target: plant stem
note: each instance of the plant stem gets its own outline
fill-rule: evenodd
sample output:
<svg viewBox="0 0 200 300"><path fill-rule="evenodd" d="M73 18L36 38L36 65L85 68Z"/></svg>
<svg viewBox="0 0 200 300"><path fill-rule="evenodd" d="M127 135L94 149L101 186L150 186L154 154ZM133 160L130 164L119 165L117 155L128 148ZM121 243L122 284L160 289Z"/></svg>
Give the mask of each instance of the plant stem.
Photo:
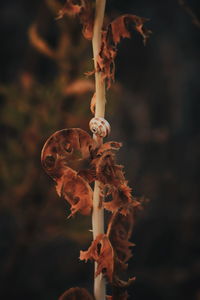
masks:
<svg viewBox="0 0 200 300"><path fill-rule="evenodd" d="M94 26L93 37L92 42L93 50L94 64L95 70L97 70L97 57L100 51L101 43L101 32L103 21L105 6L106 0L96 0L96 10ZM95 82L96 100L95 113L95 117L104 117L105 113L105 105L106 101L105 96L105 83L106 82L102 81L101 74L101 72L95 72Z"/></svg>
<svg viewBox="0 0 200 300"><path fill-rule="evenodd" d="M100 72L97 72L97 62L96 60L100 50L101 44L101 33L103 22L105 8L106 0L96 0L96 5L93 36L92 42L94 62L94 66L96 71L95 74L95 84L96 100L95 113L95 117L104 117L105 113L105 105L106 101L105 96L105 82L102 80ZM93 228L93 238L94 240L98 234L104 233L104 210L102 206L102 201L100 193L100 185L98 181L95 181L94 189L93 202L92 226ZM102 274L101 274L96 277L95 274L94 282L94 295L96 300L105 300L106 294L105 281ZM99 145L103 143L103 139L99 138L95 135L92 137L97 141ZM97 264L95 262L95 273L96 273Z"/></svg>

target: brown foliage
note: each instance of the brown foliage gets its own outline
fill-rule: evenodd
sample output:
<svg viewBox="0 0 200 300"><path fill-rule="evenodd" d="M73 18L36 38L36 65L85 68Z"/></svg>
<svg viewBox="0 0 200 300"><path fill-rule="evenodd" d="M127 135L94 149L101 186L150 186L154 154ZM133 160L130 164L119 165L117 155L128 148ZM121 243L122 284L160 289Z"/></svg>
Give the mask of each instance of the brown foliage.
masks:
<svg viewBox="0 0 200 300"><path fill-rule="evenodd" d="M71 206L71 215L74 215L78 211L83 214L86 215L91 212L92 204L92 190L89 184L96 179L100 181L102 185L102 193L106 189L106 195L112 195L112 200L108 202L104 202L104 207L108 210L115 212L119 210L121 214L127 215L129 211L130 207L135 207L139 205L137 201L132 199L131 190L128 186L122 170L124 166L116 165L115 152L120 149L121 144L113 141L105 143L99 147L97 145L88 133L78 128L73 128L71 129L65 129L55 132L46 142L42 150L41 159L43 167L47 173L47 174L51 176L57 184L56 190L59 196L63 196L69 203ZM85 163L90 164L88 169L82 170L81 168Z"/></svg>
<svg viewBox="0 0 200 300"><path fill-rule="evenodd" d="M103 203L104 207L113 213L118 211L122 214L125 215L129 214L130 208L140 206L139 202L132 198L131 189L127 184L123 170L123 166L116 164L115 152L121 148L121 143L112 141L104 144L99 147L97 145L87 132L77 128L70 129L64 129L56 132L48 139L43 148L41 156L42 164L47 174L51 176L57 184L56 190L59 196L63 196L71 205L71 215L74 215L78 211L83 214L86 215L91 212L92 204L92 190L89 184L90 183L97 179L102 183L102 193L107 196L111 196L112 200ZM90 163L89 168L84 170L80 169L85 162Z"/></svg>
<svg viewBox="0 0 200 300"><path fill-rule="evenodd" d="M121 145L121 143L113 142L108 142L99 147L95 157L94 158L91 163L92 166L95 167L96 173L96 177L101 183L106 184L110 184L116 186L118 186L123 178L123 174L121 171L123 167L119 165L116 165L115 160L115 152L120 149Z"/></svg>
<svg viewBox="0 0 200 300"><path fill-rule="evenodd" d="M148 19L140 17L133 15L127 14L121 16L117 18L109 24L107 28L102 33L102 43L100 52L97 59L98 67L98 71L102 71L102 79L107 81L107 86L109 89L113 80L114 82L115 67L114 60L117 54L117 46L119 42L120 42L122 38L130 38L131 34L132 28L141 34L143 38L145 44L151 32L148 30L144 29L143 25Z"/></svg>
<svg viewBox="0 0 200 300"><path fill-rule="evenodd" d="M91 245L87 251L80 251L80 259L82 260L86 260L91 259L97 262L97 267L96 276L100 274L101 273L105 274L109 281L110 282L114 281L113 280L114 259L114 252L108 237L104 234L99 234L96 238L92 243Z"/></svg>
<svg viewBox="0 0 200 300"><path fill-rule="evenodd" d="M92 39L93 31L94 16L94 12L92 4L92 1L88 0L81 0L80 3L81 4L75 4L74 5L73 0L67 0L63 8L59 11L57 19L59 19L63 17L65 15L73 16L74 15L78 15L81 23L83 27L82 31L85 38L90 40Z"/></svg>
<svg viewBox="0 0 200 300"><path fill-rule="evenodd" d="M107 235L110 241L115 253L114 260L114 267L113 280L112 284L114 288L119 290L117 291L121 291L129 286L134 283L136 277L130 278L126 281L120 279L121 271L124 271L127 267L127 262L132 256L130 248L135 245L128 240L131 238L134 222L135 216L135 212L133 208L132 208L127 216L121 215L123 214L117 213L113 214L108 225L107 231ZM118 298L112 298L117 300ZM120 299L124 298L119 298Z"/></svg>
<svg viewBox="0 0 200 300"><path fill-rule="evenodd" d="M120 174L117 174L117 172L121 170L121 166L115 165L114 162L114 153L110 151L107 151L102 154L102 155L98 157L93 159L92 164L95 168L96 172L96 178L101 182L104 184L111 184L115 185L116 183L115 184L116 180L118 183L120 179Z"/></svg>
<svg viewBox="0 0 200 300"><path fill-rule="evenodd" d="M57 19L59 19L63 18L64 15L75 15L80 13L82 7L80 6L82 5L74 4L73 5L73 1L69 0L67 0L65 4L61 10L59 10L58 14Z"/></svg>
<svg viewBox="0 0 200 300"><path fill-rule="evenodd" d="M88 133L78 128L64 129L56 132L48 139L43 148L41 156L42 164L45 170L57 183L56 189L58 194L67 200L71 206L71 216L78 212L86 215L90 213L92 206L92 190L89 184L95 180L97 180L101 183L102 195L112 197L107 202L103 200L103 206L114 214L109 223L107 233L98 235L87 251L80 251L80 260L93 260L97 262L97 267L96 276L103 273L111 284L115 287L119 289L121 297L112 299L126 299L126 294L120 290L127 287L134 282L135 278L131 278L127 281L124 281L119 278L119 273L127 267L126 263L132 255L130 249L133 245L129 240L131 236L135 214L135 209L140 207L140 203L133 198L131 194L131 189L128 185L123 172L123 166L116 164L116 160L115 153L122 147L121 143L110 141L99 146ZM88 168L82 170L81 167L88 161Z"/></svg>
<svg viewBox="0 0 200 300"><path fill-rule="evenodd" d="M49 175L55 180L60 178L64 174L66 169L70 168L74 169L79 170L82 163L86 160L90 158L91 152L94 147L95 147L95 143L89 134L83 130L78 128L72 128L70 129L64 129L56 132L50 136L43 147L41 155L41 159L42 165L47 173Z"/></svg>
<svg viewBox="0 0 200 300"><path fill-rule="evenodd" d="M107 143L102 144L98 150L97 155L100 155L106 151L112 150L116 151L120 149L122 145L122 143L111 141L109 142L105 142Z"/></svg>
<svg viewBox="0 0 200 300"><path fill-rule="evenodd" d="M90 150L94 147L94 143L90 136L84 131L80 129L75 128L73 129L65 129L55 132L46 142L43 148L41 156L41 160L43 167L47 173L49 175L56 181L57 185L56 189L59 196L63 196L69 202L71 206L71 215L74 215L78 210L83 214L89 214L91 210L92 204L92 190L88 183L84 178L79 175L74 169L79 169L82 163L90 157Z"/></svg>
<svg viewBox="0 0 200 300"><path fill-rule="evenodd" d="M91 245L87 251L80 251L80 260L93 260L97 262L97 269L96 276L102 272L106 276L108 280L112 285L120 290L125 288L131 285L135 281L135 277L131 278L126 281L121 280L119 277L121 271L126 269L128 261L132 255L130 249L134 244L129 241L131 236L134 222L134 213L133 208L126 217L118 213L117 213L112 216L108 226L107 233L98 235Z"/></svg>
<svg viewBox="0 0 200 300"><path fill-rule="evenodd" d="M106 189L106 196L111 195L112 197L112 201L104 202L104 208L112 212L116 212L119 210L122 215L128 215L130 207L136 207L140 203L133 199L131 193L131 189L128 185L123 172L123 166L116 164L115 153L123 144L111 141L104 144L98 149L96 157L92 160L91 164L95 167L96 174L96 178L103 184L102 189Z"/></svg>
<svg viewBox="0 0 200 300"><path fill-rule="evenodd" d="M73 170L70 168L68 168L61 177L57 181L56 179L57 184L56 189L59 196L63 196L69 203L71 206L71 213L69 217L73 215L77 212L79 211L81 214L85 215L89 215L91 211L92 205L92 199L93 193L91 188L87 182Z"/></svg>
<svg viewBox="0 0 200 300"><path fill-rule="evenodd" d="M114 213L115 212L119 211L121 214L127 216L125 215L129 214L131 208L134 208L140 206L140 203L134 199L132 197L131 192L131 188L127 185L127 181L124 180L124 182L118 186L116 187L111 187L107 194L111 194L113 200L108 202L104 202L104 207L108 210Z"/></svg>
<svg viewBox="0 0 200 300"><path fill-rule="evenodd" d="M134 214L133 209L132 209L127 216L125 216L119 213L113 214L108 225L107 234L115 251L117 258L119 263L122 268L126 268L125 262L126 263L132 256L130 248L131 247L135 245L129 241L130 238L132 233L134 222Z"/></svg>
<svg viewBox="0 0 200 300"><path fill-rule="evenodd" d="M110 88L111 84L114 80L115 72L115 65L114 61L117 54L117 46L120 42L122 38L131 38L131 33L133 29L139 33L142 37L145 45L151 31L144 28L144 23L148 21L148 19L134 15L130 14L126 14L118 17L109 24L105 30L102 30L102 35L101 46L99 54L97 58L97 70L90 72L85 73L88 75L92 75L95 71L102 72L102 80L106 80L107 88ZM57 20L61 18L65 15L78 15L81 23L83 27L83 34L86 39L92 39L93 34L94 16L94 11L93 6L91 0L82 0L78 3L74 4L72 0L67 0L63 8L59 12ZM95 102L95 95L94 95L91 102L91 110L94 114Z"/></svg>

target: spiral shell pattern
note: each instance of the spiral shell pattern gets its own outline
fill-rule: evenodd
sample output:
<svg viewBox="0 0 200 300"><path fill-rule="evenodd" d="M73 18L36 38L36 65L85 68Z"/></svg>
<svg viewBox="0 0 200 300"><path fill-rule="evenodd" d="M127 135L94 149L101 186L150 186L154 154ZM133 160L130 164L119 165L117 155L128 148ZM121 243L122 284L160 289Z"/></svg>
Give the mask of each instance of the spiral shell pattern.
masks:
<svg viewBox="0 0 200 300"><path fill-rule="evenodd" d="M92 133L102 138L107 137L110 133L111 130L110 125L108 122L108 121L101 117L95 117L90 120L89 126Z"/></svg>

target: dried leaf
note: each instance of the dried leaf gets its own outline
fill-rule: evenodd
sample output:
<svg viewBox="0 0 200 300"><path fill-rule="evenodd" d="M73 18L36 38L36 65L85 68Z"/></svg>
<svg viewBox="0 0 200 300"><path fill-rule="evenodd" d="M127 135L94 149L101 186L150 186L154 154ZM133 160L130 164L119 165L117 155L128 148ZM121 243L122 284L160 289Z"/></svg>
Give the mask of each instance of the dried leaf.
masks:
<svg viewBox="0 0 200 300"><path fill-rule="evenodd" d="M80 21L83 27L82 31L85 38L89 40L91 40L93 36L94 17L94 11L93 4L91 0L82 0L83 4L82 6L82 10L80 14Z"/></svg>
<svg viewBox="0 0 200 300"><path fill-rule="evenodd" d="M80 251L80 260L85 260L87 263L87 259L88 261L89 259L97 261L99 256L98 249L98 247L97 247L101 240L103 236L103 234L101 234L96 237L96 238L92 243L90 247L89 247L87 251Z"/></svg>
<svg viewBox="0 0 200 300"><path fill-rule="evenodd" d="M113 213L119 211L121 214L126 215L128 214L131 207L139 206L139 202L132 198L131 192L131 188L128 187L127 182L125 178L123 170L123 166L116 164L115 152L120 149L121 143L116 142L112 141L104 144L99 147L91 163L92 166L95 171L95 177L102 185L102 190L106 190L105 196L111 196L112 199L108 201L103 203L104 208L111 211Z"/></svg>
<svg viewBox="0 0 200 300"><path fill-rule="evenodd" d="M82 177L78 175L76 171L75 171L70 168L68 168L65 172L63 176L56 181L57 185L56 189L58 194L62 196L68 201L71 206L71 213L69 217L72 216L79 211L81 214L85 215L89 215L91 211L92 205L92 201L93 193L91 188L89 184Z"/></svg>
<svg viewBox="0 0 200 300"><path fill-rule="evenodd" d="M133 210L134 209L130 210L128 215L126 216L123 215L118 212L113 215L112 216L108 225L107 232L107 234L114 249L118 260L120 262L120 266L124 269L126 268L126 263L131 257L132 256L130 248L131 247L135 245L129 241L130 238L132 233L134 222L135 215Z"/></svg>
<svg viewBox="0 0 200 300"><path fill-rule="evenodd" d="M37 25L36 24L32 24L29 29L28 32L29 39L31 44L40 52L45 55L51 58L54 58L56 56L56 52L52 49L50 47L47 43L38 33L37 29Z"/></svg>
<svg viewBox="0 0 200 300"><path fill-rule="evenodd" d="M92 205L92 189L87 181L77 173L76 169L79 170L83 163L90 158L92 149L96 147L95 143L88 133L78 128L73 128L71 129L65 129L55 132L46 142L42 150L41 159L42 164L47 174L51 176L57 184L56 189L59 196L63 196L71 205L71 215L74 215L78 211L83 214L86 215L90 213Z"/></svg>
<svg viewBox="0 0 200 300"><path fill-rule="evenodd" d="M115 65L114 61L117 54L117 49L115 45L113 43L111 34L109 30L110 26L106 29L108 30L102 31L102 39L101 48L98 56L97 57L97 71L102 73L102 80L106 80L108 89L110 88L111 84L114 80L115 69Z"/></svg>
<svg viewBox="0 0 200 300"><path fill-rule="evenodd" d="M67 15L72 16L80 13L80 12L82 8L82 6L77 4L73 4L73 1L71 0L67 0L65 4L61 10L59 10L57 18L56 18L57 20L63 18L64 15Z"/></svg>
<svg viewBox="0 0 200 300"><path fill-rule="evenodd" d="M88 169L86 170L80 170L78 173L78 175L82 177L84 179L89 183L92 183L95 179L95 170L93 169Z"/></svg>
<svg viewBox="0 0 200 300"><path fill-rule="evenodd" d="M80 259L82 260L86 260L91 259L97 262L97 267L96 276L97 276L101 273L103 273L108 278L109 282L112 282L114 263L114 252L110 242L108 238L105 234L101 234L96 237L96 238L92 243L88 250L86 251L80 251Z"/></svg>
<svg viewBox="0 0 200 300"><path fill-rule="evenodd" d="M132 237L131 236L135 219L135 211L132 207L126 217L118 212L113 214L108 225L107 231L107 235L110 241L115 252L115 259L113 279L113 290L118 292L112 294L116 296L112 299L119 299L117 298L120 294L120 290L122 292L124 288L126 288L133 284L135 280L135 277L130 278L126 281L120 279L119 276L123 270L127 269L127 262L132 256L130 247L135 245L128 240Z"/></svg>
<svg viewBox="0 0 200 300"><path fill-rule="evenodd" d="M107 142L101 145L98 150L97 152L97 156L101 155L106 151L111 151L109 150L117 151L122 147L122 143L111 141L109 142Z"/></svg>
<svg viewBox="0 0 200 300"><path fill-rule="evenodd" d="M73 215L78 211L83 214L89 214L92 207L92 190L89 183L97 179L100 183L102 188L102 194L105 189L105 195L109 197L108 201L103 203L104 207L114 213L109 223L107 233L98 235L87 251L80 251L80 260L86 260L91 259L97 262L96 276L101 273L105 275L114 288L118 288L118 292L114 295L112 299L126 299L127 295L123 290L134 282L135 278L131 278L127 281L121 280L118 275L119 271L124 270L128 259L132 256L130 248L134 245L129 241L132 231L134 219L135 208L140 206L139 202L131 196L131 190L128 186L123 171L123 166L117 165L115 154L121 148L121 143L111 141L100 146L84 131L78 128L72 128L58 131L51 136L44 145L41 156L42 164L45 170L57 183L56 189L59 196L63 196L71 205L71 215ZM91 161L88 169L80 169L82 163Z"/></svg>
<svg viewBox="0 0 200 300"><path fill-rule="evenodd" d="M119 150L121 146L121 143L119 143L111 141L111 142L104 143L104 144L99 147L95 156L91 163L92 166L95 167L96 173L96 178L103 184L110 184L116 186L120 185L122 181L123 182L124 178L122 170L122 166L116 164L115 159L115 152Z"/></svg>
<svg viewBox="0 0 200 300"><path fill-rule="evenodd" d="M55 180L59 179L63 175L65 170L70 167L75 170L79 171L84 162L90 159L91 155L91 151L96 148L96 143L88 133L81 129L77 128L71 128L69 129L64 129L56 132L50 136L43 147L41 155L41 159L42 165L46 172Z"/></svg>
<svg viewBox="0 0 200 300"><path fill-rule="evenodd" d="M76 288L71 288L66 291L60 296L58 300L93 300L93 297L89 294L87 290L83 288L75 287Z"/></svg>
<svg viewBox="0 0 200 300"><path fill-rule="evenodd" d="M121 40L123 38L130 38L131 36L130 32L132 31L132 28L141 34L143 38L145 44L151 32L143 27L144 23L149 20L135 15L127 14L121 16L117 18L109 24L107 28L102 33L102 40L101 49L99 54L97 58L97 62L98 70L102 72L102 80L107 80L107 87L110 89L111 83L114 79L115 67L114 60L117 54L117 45Z"/></svg>
<svg viewBox="0 0 200 300"><path fill-rule="evenodd" d="M91 163L94 168L95 168L96 172L96 178L103 184L109 184L113 186L117 186L121 184L122 181L123 183L124 178L122 170L123 167L115 163L115 154L111 151L105 151L103 154L98 157L94 158Z"/></svg>
<svg viewBox="0 0 200 300"><path fill-rule="evenodd" d="M132 25L134 29L142 35L144 43L145 44L151 33L151 31L144 28L144 23L148 21L149 21L149 19L137 16L136 15L126 14L127 15L123 15L117 18L113 21L110 23L113 39L114 44L116 45L120 42L121 38L131 38L130 29L127 27Z"/></svg>
<svg viewBox="0 0 200 300"><path fill-rule="evenodd" d="M134 199L132 197L131 192L131 188L129 187L128 186L126 181L117 188L112 188L110 192L112 196L112 201L106 202L104 202L104 208L112 212L113 213L118 211L123 215L125 216L128 215L131 208L139 207L140 205L140 203Z"/></svg>
<svg viewBox="0 0 200 300"><path fill-rule="evenodd" d="M67 0L63 8L59 11L57 19L61 19L64 15L75 16L73 15L78 15L81 23L83 27L82 31L85 38L91 40L92 38L93 33L94 13L93 5L91 0L84 0L80 1L80 4L75 4L74 5L73 0Z"/></svg>
<svg viewBox="0 0 200 300"><path fill-rule="evenodd" d="M104 207L108 210L115 212L119 210L121 214L128 214L130 207L136 207L140 203L133 199L131 195L131 190L128 186L124 176L123 166L116 164L115 153L121 146L121 144L113 141L105 143L98 148L96 142L92 139L88 133L78 128L73 128L71 129L64 129L56 132L48 139L43 148L41 156L42 165L47 173L49 175L56 181L57 185L56 189L59 196L63 196L71 205L72 215L79 211L83 214L89 214L91 210L92 196L92 188L88 185L96 179L102 184L102 189L107 188L107 195L111 195L112 199L108 202L104 202ZM91 167L86 170L80 168L88 161L91 160Z"/></svg>

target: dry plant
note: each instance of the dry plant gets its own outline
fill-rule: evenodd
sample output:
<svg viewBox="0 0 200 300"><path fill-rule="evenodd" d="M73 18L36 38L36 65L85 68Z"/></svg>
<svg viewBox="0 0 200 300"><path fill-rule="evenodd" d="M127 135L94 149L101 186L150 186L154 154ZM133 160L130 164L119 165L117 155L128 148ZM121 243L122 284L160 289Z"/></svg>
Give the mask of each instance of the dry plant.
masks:
<svg viewBox="0 0 200 300"><path fill-rule="evenodd" d="M92 41L94 64L94 70L87 75L95 74L95 92L91 101L91 111L95 115L90 122L90 129L93 134L93 138L85 131L79 128L71 128L59 130L49 137L42 150L41 159L44 170L56 183L56 192L61 196L71 205L71 213L69 217L73 216L78 212L84 215L92 215L92 224L93 240L88 250L80 252L80 260L91 260L95 262L94 299L99 300L112 299L112 300L127 299L128 295L126 288L134 282L135 276L125 281L121 279L121 274L127 267L127 262L132 255L130 248L134 245L129 241L132 231L136 212L142 204L131 195L131 190L125 177L122 165L118 165L116 161L116 153L122 145L114 141L103 143L103 138L110 134L110 125L105 119L106 87L108 90L114 80L115 68L114 60L117 54L117 46L122 38L130 38L133 28L142 36L145 44L150 32L143 27L147 19L129 14L120 16L108 24L104 24L105 0L96 0L96 6L92 0L82 0L78 1L68 0L58 14L58 20L66 16L78 16L83 28L83 34L85 38ZM59 55L39 39L33 26L30 31L32 40L42 52L54 59L60 59ZM64 293L59 299L93 299L84 288L72 288ZM104 226L104 209L109 212L110 218L105 231ZM106 296L106 281L112 288L112 296Z"/></svg>

